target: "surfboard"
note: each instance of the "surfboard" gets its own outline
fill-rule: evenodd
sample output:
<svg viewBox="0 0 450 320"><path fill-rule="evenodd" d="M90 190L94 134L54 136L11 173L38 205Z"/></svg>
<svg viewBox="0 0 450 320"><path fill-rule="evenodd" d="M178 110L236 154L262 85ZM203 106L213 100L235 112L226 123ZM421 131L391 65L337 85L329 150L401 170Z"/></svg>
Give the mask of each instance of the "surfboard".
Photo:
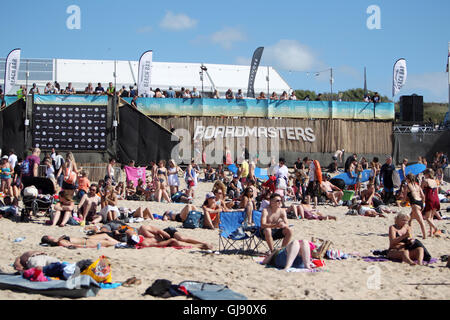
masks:
<svg viewBox="0 0 450 320"><path fill-rule="evenodd" d="M334 179L342 179L345 183L347 185L352 185L356 184L356 174L353 171L353 175L355 175L355 177L353 178L347 173L342 173L332 178ZM368 170L364 170L361 174L361 178L360 181L361 183L366 182L370 179L370 175L371 171L370 169L366 169Z"/></svg>
<svg viewBox="0 0 450 320"><path fill-rule="evenodd" d="M423 164L418 163L416 164L410 165L405 168L405 174L407 175L410 173L416 175L423 172L426 168L427 167ZM397 171L399 175L400 181L403 181L405 178L401 169L397 170Z"/></svg>
<svg viewBox="0 0 450 320"><path fill-rule="evenodd" d="M400 187L401 183L401 181L399 171L401 172L401 170L397 171L394 171L392 175L392 181L395 188L396 188Z"/></svg>
<svg viewBox="0 0 450 320"><path fill-rule="evenodd" d="M228 170L232 172L234 174L236 174L238 170L237 166L234 164L232 164L228 166Z"/></svg>
<svg viewBox="0 0 450 320"><path fill-rule="evenodd" d="M322 181L322 172L321 167L319 161L315 160L312 162L314 163L315 171L315 178L319 183L319 185Z"/></svg>
<svg viewBox="0 0 450 320"><path fill-rule="evenodd" d="M257 179L260 179L266 181L270 178L269 177L267 173L267 169L259 168L260 167L255 167L255 169L254 174Z"/></svg>

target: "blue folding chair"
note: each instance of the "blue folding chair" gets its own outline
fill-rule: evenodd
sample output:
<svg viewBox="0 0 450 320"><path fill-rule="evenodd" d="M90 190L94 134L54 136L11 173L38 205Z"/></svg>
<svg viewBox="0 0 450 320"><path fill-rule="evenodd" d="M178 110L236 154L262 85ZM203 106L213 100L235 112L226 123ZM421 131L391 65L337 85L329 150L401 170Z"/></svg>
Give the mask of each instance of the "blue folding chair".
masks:
<svg viewBox="0 0 450 320"><path fill-rule="evenodd" d="M245 211L235 211L231 212L223 212L220 214L219 233L219 252L236 251L236 253L243 253L247 251L249 247L251 239L255 235L251 234L249 235L245 230L244 223L246 215Z"/></svg>
<svg viewBox="0 0 450 320"><path fill-rule="evenodd" d="M253 210L252 214L254 226L253 229L253 236L250 241L249 250L251 250L256 253L258 249L261 245L266 247L266 251L270 250L266 242L261 233L261 219L262 213L261 211ZM276 239L278 240L274 240L274 248L278 248L280 245L282 241L282 239Z"/></svg>

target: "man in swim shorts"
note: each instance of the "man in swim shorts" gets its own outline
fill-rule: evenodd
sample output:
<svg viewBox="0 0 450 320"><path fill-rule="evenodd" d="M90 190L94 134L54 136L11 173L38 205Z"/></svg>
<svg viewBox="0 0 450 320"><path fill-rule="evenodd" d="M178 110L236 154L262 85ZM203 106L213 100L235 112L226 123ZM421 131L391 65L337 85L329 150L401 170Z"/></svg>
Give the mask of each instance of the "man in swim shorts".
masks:
<svg viewBox="0 0 450 320"><path fill-rule="evenodd" d="M285 247L291 241L293 233L289 226L285 209L281 208L282 200L280 194L275 193L270 196L270 203L267 208L263 209L261 217L261 236L267 243L271 252L274 250L273 240L282 239L283 237L282 247Z"/></svg>

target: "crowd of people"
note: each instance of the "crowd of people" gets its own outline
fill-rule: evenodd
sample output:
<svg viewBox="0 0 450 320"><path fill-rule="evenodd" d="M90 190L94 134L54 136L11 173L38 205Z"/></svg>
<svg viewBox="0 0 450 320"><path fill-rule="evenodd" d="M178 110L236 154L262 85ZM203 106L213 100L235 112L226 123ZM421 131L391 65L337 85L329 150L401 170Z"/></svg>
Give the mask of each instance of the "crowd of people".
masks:
<svg viewBox="0 0 450 320"><path fill-rule="evenodd" d="M255 176L257 159L245 157L236 164L237 171L230 174L221 163L216 169L209 165L198 165L194 159L183 170L173 160L153 162L147 167L145 178L135 181L131 176L121 181L115 174L116 159L111 159L105 169L105 177L96 183L90 183L86 170L79 168L72 153L68 152L65 157L54 149L43 157L44 177L52 181L59 199L52 207L49 225L63 227L73 221L83 226L93 226L94 235L80 240L44 238L49 245L91 247L98 239L107 247L129 242L140 246L196 244L203 248L211 248L211 245L179 234L176 230L163 230L148 226L133 228L126 225L130 220L137 222L157 218L147 201L186 204L179 212L165 211L159 219L184 223L192 212L201 213L204 229L219 229L220 216L236 210L245 212L245 226L254 226L253 211L261 211L260 235L267 243L270 253L275 253L274 241L281 239L283 248L290 252L292 245L303 259L305 255L302 242L293 244L293 231L287 219L322 220L337 220L336 216L326 214L326 207L319 205L342 206L359 215L370 217L384 217L388 214L398 212L389 205L408 206L412 209L410 215L397 215L396 224L389 230L390 256L411 263L415 260L423 261L423 247L409 246L406 240L411 238L411 223L414 219L419 223L423 239L440 235L438 224L442 217L440 213L440 180L435 175L435 169L444 169L447 164L447 157L441 152L437 153L432 166L419 175L407 174L399 189L394 186L392 176L395 169L390 155L382 166L376 157L370 162L353 154L344 161L344 149L338 150L332 157L334 166L327 171L320 169L320 162L306 157L299 157L290 171L284 158L274 161L268 170L268 179L264 182ZM1 158L1 186L5 201L1 211L3 215L16 214L18 210L9 210L19 206L24 185L29 185L32 179L40 176L41 152L39 148L34 148L32 154L23 159L16 156L13 150ZM370 179L349 186L332 180L331 173L341 168L350 175L360 177L361 170L371 170ZM197 185L204 182L212 183L211 190L205 194L204 201L200 207L193 204ZM118 207L118 200L133 200L144 201L141 206L134 210ZM344 193L351 191L354 195L353 199L343 200ZM405 170L408 160L404 159L401 169ZM133 168L136 162L130 161L127 166ZM186 188L182 189L181 178L185 181ZM430 229L426 233L426 223Z"/></svg>

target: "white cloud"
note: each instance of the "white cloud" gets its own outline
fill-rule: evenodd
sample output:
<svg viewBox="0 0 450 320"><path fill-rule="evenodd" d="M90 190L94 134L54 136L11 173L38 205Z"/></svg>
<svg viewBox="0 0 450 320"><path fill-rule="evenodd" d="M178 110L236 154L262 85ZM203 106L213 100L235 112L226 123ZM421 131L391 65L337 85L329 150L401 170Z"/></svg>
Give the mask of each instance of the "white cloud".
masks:
<svg viewBox="0 0 450 320"><path fill-rule="evenodd" d="M153 31L153 28L150 26L145 26L141 27L137 29L137 33L149 33Z"/></svg>
<svg viewBox="0 0 450 320"><path fill-rule="evenodd" d="M197 20L193 19L186 15L181 13L179 14L174 14L173 12L169 11L168 11L162 20L160 24L160 27L164 29L175 31L179 31L192 28L196 26L197 24Z"/></svg>
<svg viewBox="0 0 450 320"><path fill-rule="evenodd" d="M402 89L402 91L407 91L421 95L427 95L426 101L444 102L448 101L448 77L447 73L443 72L428 72L430 73L416 74L408 74L405 86Z"/></svg>
<svg viewBox="0 0 450 320"><path fill-rule="evenodd" d="M247 57L244 57L240 56L236 58L236 64L239 65L250 65L251 63L251 59Z"/></svg>
<svg viewBox="0 0 450 320"><path fill-rule="evenodd" d="M234 43L236 42L245 41L246 37L244 33L237 28L230 27L226 27L221 30L214 33L211 37L211 41L216 44L220 45L226 49L231 49Z"/></svg>
<svg viewBox="0 0 450 320"><path fill-rule="evenodd" d="M290 40L284 39L273 45L265 48L263 55L265 61L281 69L293 71L314 71L319 68L323 68L323 64L317 59L313 51L307 46L302 44L296 40Z"/></svg>

